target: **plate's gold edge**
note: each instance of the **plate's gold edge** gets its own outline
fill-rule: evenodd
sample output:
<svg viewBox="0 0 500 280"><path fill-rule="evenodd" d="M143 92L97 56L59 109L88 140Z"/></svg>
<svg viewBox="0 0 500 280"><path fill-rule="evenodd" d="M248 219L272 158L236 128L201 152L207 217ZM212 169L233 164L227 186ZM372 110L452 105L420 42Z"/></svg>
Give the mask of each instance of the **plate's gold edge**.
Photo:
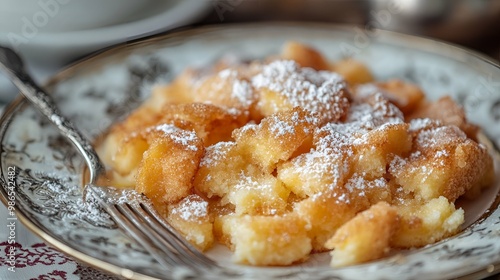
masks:
<svg viewBox="0 0 500 280"><path fill-rule="evenodd" d="M491 264L479 270L463 276L456 278L458 280L471 280L482 279L484 278L493 276L500 272L500 261L499 263Z"/></svg>
<svg viewBox="0 0 500 280"><path fill-rule="evenodd" d="M350 25L313 22L274 21L270 22L218 25L209 25L193 28L178 28L167 32L136 39L104 48L69 65L46 81L44 86L49 87L81 68L102 58L128 49L132 50L138 47L175 37L182 38L188 36L227 29L247 29L259 27L269 27L269 23L278 27L316 27L351 33L356 26ZM30 230L42 239L59 250L92 267L130 279L139 279L152 280L157 278L138 273L119 267L76 250L47 234L20 211L21 215L19 220ZM455 44L434 39L378 29L372 29L376 32L383 34L387 38L394 40L404 39L413 41L420 46L428 46L425 51L465 62L461 58L465 56L470 56L497 68L500 68L499 62L490 57L473 50ZM461 276L455 279L474 279L479 276L486 277L500 271L500 262L483 267L472 273ZM9 119L16 107L24 104L22 97L18 97L7 106L0 119L1 131L1 142L3 139L5 127L4 121ZM490 209L495 210L500 203L500 192ZM494 211L485 213L486 217L482 217L467 228L481 222ZM0 199L7 207L7 200L2 189ZM0 172L3 176L3 169L0 167ZM397 40L390 43L398 44Z"/></svg>

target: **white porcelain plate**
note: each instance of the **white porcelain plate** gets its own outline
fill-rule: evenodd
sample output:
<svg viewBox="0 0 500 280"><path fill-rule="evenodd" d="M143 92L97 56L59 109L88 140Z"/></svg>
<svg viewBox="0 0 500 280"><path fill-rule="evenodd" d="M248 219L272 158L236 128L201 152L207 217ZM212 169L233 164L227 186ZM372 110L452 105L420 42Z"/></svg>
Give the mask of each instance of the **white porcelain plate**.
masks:
<svg viewBox="0 0 500 280"><path fill-rule="evenodd" d="M148 277L167 279L188 276L212 279L236 278L359 279L442 279L485 276L496 271L500 261L500 212L497 199L500 179L475 202L462 204L467 214L463 231L454 237L424 248L402 252L375 262L339 269L329 268L327 254L316 255L304 264L287 267L254 267L231 264L229 251L219 246L208 253L226 269L200 275L185 269L160 267L140 246L135 244L119 231L109 217L92 204L85 204L82 200L81 180L83 167L82 159L68 142L58 134L57 130L25 101L18 99L7 108L0 126L1 148L0 162L1 198L6 204L9 168L16 170L16 209L18 217L27 227L60 250L95 267L126 277L149 279ZM354 28L329 25L294 23L275 23L241 26L211 27L174 33L121 46L79 63L54 77L48 85L63 111L93 140L100 135L115 121L129 112L148 95L152 84L169 80L187 66L208 64L229 53L249 58L260 58L277 52L286 40L298 40L314 46L334 61L351 54L369 66L378 79L401 78L421 85L432 100L449 93L464 106L471 121L482 126L486 135L496 146L500 146L500 69L498 65L476 54L438 42L386 32L367 33L368 40L360 41L359 33ZM498 175L498 158L492 145Z"/></svg>

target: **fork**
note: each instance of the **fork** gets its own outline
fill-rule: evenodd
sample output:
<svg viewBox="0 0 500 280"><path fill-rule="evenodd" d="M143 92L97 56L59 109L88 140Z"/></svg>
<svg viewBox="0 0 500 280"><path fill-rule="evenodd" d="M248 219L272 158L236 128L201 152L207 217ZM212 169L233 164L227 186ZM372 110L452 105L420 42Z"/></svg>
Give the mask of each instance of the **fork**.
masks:
<svg viewBox="0 0 500 280"><path fill-rule="evenodd" d="M24 96L48 118L59 129L62 134L68 138L84 158L90 173L89 183L84 187L84 200L88 201L89 195L94 198L124 232L143 247L147 251L164 267L169 268L183 266L198 272L206 270L220 268L215 262L204 255L187 241L170 225L161 217L147 197L132 190L119 190L112 187L101 187L96 185L97 179L106 172L104 166L91 144L86 138L67 118L62 115L51 97L39 86L34 81L25 69L22 59L10 48L0 46L0 69L4 70L8 76Z"/></svg>

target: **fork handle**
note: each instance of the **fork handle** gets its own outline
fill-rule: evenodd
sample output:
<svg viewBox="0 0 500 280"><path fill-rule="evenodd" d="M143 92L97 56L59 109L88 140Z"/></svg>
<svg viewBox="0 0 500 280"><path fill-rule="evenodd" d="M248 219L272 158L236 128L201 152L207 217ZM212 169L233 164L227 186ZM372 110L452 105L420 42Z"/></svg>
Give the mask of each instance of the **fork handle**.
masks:
<svg viewBox="0 0 500 280"><path fill-rule="evenodd" d="M4 70L15 85L28 100L39 109L41 113L47 117L73 144L84 158L89 168L90 174L90 184L95 183L97 179L104 171L104 167L93 147L86 137L66 118L61 114L52 98L36 83L26 71L23 63L20 57L12 50L6 47L0 46L0 69Z"/></svg>

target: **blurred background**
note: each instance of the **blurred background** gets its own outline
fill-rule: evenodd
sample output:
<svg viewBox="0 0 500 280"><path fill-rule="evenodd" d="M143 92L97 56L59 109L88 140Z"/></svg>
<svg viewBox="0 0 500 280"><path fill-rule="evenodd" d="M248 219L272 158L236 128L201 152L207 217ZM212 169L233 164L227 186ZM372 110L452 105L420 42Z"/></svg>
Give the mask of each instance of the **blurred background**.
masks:
<svg viewBox="0 0 500 280"><path fill-rule="evenodd" d="M234 24L261 21L309 21L348 24L358 26L358 32L368 32L372 27L439 39L468 47L483 53L500 61L500 0L171 0L167 1L141 0L0 0L0 43L14 48L22 54L37 79L42 82L65 66L89 54L105 47L126 41L189 26ZM12 99L16 91L5 78L0 77L0 102L6 102Z"/></svg>
<svg viewBox="0 0 500 280"><path fill-rule="evenodd" d="M495 0L336 0L222 0L212 2L213 10L202 22L211 24L276 20L328 22L357 25L363 28L377 28L441 39L470 47L489 54L498 60L500 56L500 1Z"/></svg>

